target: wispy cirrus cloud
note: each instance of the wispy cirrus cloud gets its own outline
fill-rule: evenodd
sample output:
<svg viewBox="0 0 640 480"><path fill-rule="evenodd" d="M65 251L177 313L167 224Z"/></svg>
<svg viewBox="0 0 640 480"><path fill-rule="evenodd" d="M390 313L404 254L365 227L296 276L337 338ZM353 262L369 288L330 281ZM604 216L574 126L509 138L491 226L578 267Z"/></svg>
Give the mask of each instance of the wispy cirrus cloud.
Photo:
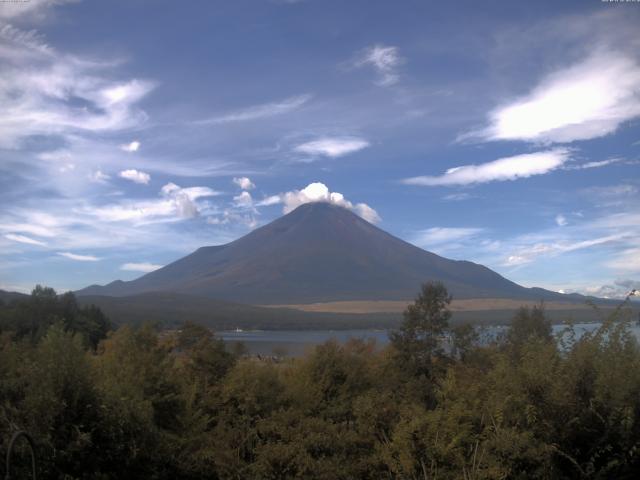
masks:
<svg viewBox="0 0 640 480"><path fill-rule="evenodd" d="M47 45L39 35L32 31L24 31L12 26L4 26L0 31L0 67L3 71L3 77L0 83L0 104L4 113L0 118L0 147L17 148L22 139L35 135L72 135L81 132L112 132L140 125L147 119L146 114L137 107L137 103L155 88L155 82L141 79L113 80L107 72L114 64L97 62L59 53Z"/></svg>
<svg viewBox="0 0 640 480"><path fill-rule="evenodd" d="M256 120L285 114L297 110L310 101L314 97L310 94L304 94L286 98L280 101L251 106L246 108L196 121L195 124L204 125L209 125L231 123Z"/></svg>
<svg viewBox="0 0 640 480"><path fill-rule="evenodd" d="M336 158L350 154L366 148L371 144L366 140L358 137L324 137L297 145L294 149L295 152L302 153L313 156L322 156L332 158Z"/></svg>
<svg viewBox="0 0 640 480"><path fill-rule="evenodd" d="M35 30L22 30L10 24L5 24L0 29L0 38L6 42L44 55L52 55L55 53L52 47L51 47L45 42L44 37ZM3 52L3 54L9 56L9 52ZM4 4L0 3L0 10Z"/></svg>
<svg viewBox="0 0 640 480"><path fill-rule="evenodd" d="M640 247L631 247L615 254L613 258L605 263L608 267L617 270L615 271L630 272L640 274Z"/></svg>
<svg viewBox="0 0 640 480"><path fill-rule="evenodd" d="M120 269L126 271L131 271L147 273L157 270L163 267L163 265L148 263L144 262L142 263L126 263L121 265Z"/></svg>
<svg viewBox="0 0 640 480"><path fill-rule="evenodd" d="M76 254L87 251L98 252L91 254L107 260L113 252L140 251L155 252L159 244L166 251L186 253L210 242L225 243L235 238L233 232L199 231L185 236L185 229L172 227L175 223L192 218L214 210L202 196L193 201L194 207L179 204L161 195L161 198L133 201L124 199L120 202L101 205L89 205L77 206L74 198L53 202L47 206L46 212L20 209L10 212L0 212L0 249L3 253L20 252L20 245L25 243L23 237L40 243L34 244L53 253L66 252ZM194 192L187 190L186 195L194 196Z"/></svg>
<svg viewBox="0 0 640 480"><path fill-rule="evenodd" d="M76 254L69 252L57 252L58 255L72 260L84 262L95 262L100 261L100 258L92 255L84 255Z"/></svg>
<svg viewBox="0 0 640 480"><path fill-rule="evenodd" d="M268 196L257 202L256 201L256 206L267 206L276 205L280 203L281 203L281 197L278 195L270 195L272 196Z"/></svg>
<svg viewBox="0 0 640 480"><path fill-rule="evenodd" d="M88 178L91 182L98 183L106 183L111 177L107 174L101 171L101 170L97 170L88 174Z"/></svg>
<svg viewBox="0 0 640 480"><path fill-rule="evenodd" d="M501 250L507 252L498 263L504 266L518 266L576 251L605 246L609 249L609 253L602 259L602 266L612 270L617 275L626 271L634 271L639 264L633 255L637 252L637 240L640 236L640 215L632 212L624 212L608 214L585 221L577 221L535 234L528 234L505 240Z"/></svg>
<svg viewBox="0 0 640 480"><path fill-rule="evenodd" d="M76 2L80 0L12 0L8 1L0 2L0 18L12 18L27 15L41 14L48 9L55 6Z"/></svg>
<svg viewBox="0 0 640 480"><path fill-rule="evenodd" d="M505 259L504 266L512 266L521 265L532 262L538 257L543 256L552 256L584 249L596 246L620 241L629 237L625 234L616 234L576 242L566 241L547 243L537 243L514 252Z"/></svg>
<svg viewBox="0 0 640 480"><path fill-rule="evenodd" d="M8 233L4 235L5 238L12 241L25 244L40 246L46 246L47 244L46 242L34 239L25 235Z"/></svg>
<svg viewBox="0 0 640 480"><path fill-rule="evenodd" d="M404 179L403 183L410 185L431 186L441 186L464 185L497 181L515 180L548 173L561 167L570 157L570 150L563 148L557 148L551 150L508 157L477 165L465 165L448 169L444 174L437 176L421 176Z"/></svg>
<svg viewBox="0 0 640 480"><path fill-rule="evenodd" d="M640 65L634 56L608 49L594 53L580 62L547 75L529 94L497 108L489 113L489 125L485 128L462 135L460 139L476 138L483 140L520 140L545 143L560 143L597 138L615 132L622 123L640 116Z"/></svg>
<svg viewBox="0 0 640 480"><path fill-rule="evenodd" d="M0 223L0 231L9 232L27 233L28 234L48 238L56 236L57 231L50 221L47 215L41 215L34 215L34 223L14 222Z"/></svg>
<svg viewBox="0 0 640 480"><path fill-rule="evenodd" d="M611 211L630 208L638 203L638 196L640 189L635 185L627 183L622 183L613 185L603 185L584 188L578 191L579 195L598 208L604 208Z"/></svg>
<svg viewBox="0 0 640 480"><path fill-rule="evenodd" d="M115 204L110 204L97 207L86 207L83 212L102 221L111 222L135 222L140 224L157 222L176 221L197 216L200 212L201 205L197 201L202 198L218 196L221 193L207 187L193 187L183 188L173 183L168 183L161 188L161 198L136 201L126 201Z"/></svg>
<svg viewBox="0 0 640 480"><path fill-rule="evenodd" d="M585 162L585 163L574 165L568 165L563 168L569 170L582 170L587 169L598 168L617 163L624 162L624 159L618 158L612 158L604 160Z"/></svg>
<svg viewBox="0 0 640 480"><path fill-rule="evenodd" d="M470 193L464 192L460 192L462 193L455 193L446 195L442 197L443 200L448 201L462 201L467 200L473 198L473 197Z"/></svg>
<svg viewBox="0 0 640 480"><path fill-rule="evenodd" d="M390 86L395 84L400 80L399 68L403 61L399 54L399 49L394 46L387 46L379 44L367 48L359 54L353 65L356 67L362 67L367 66L371 67L375 70L377 77L375 83L380 86Z"/></svg>
<svg viewBox="0 0 640 480"><path fill-rule="evenodd" d="M454 242L458 242L476 237L484 231L484 228L440 227L434 227L417 232L412 238L410 242L423 248L434 248L441 247L445 244Z"/></svg>
<svg viewBox="0 0 640 480"><path fill-rule="evenodd" d="M620 184L618 185L600 186L590 187L584 190L587 195L605 198L631 196L640 192L640 190L637 186L629 184Z"/></svg>

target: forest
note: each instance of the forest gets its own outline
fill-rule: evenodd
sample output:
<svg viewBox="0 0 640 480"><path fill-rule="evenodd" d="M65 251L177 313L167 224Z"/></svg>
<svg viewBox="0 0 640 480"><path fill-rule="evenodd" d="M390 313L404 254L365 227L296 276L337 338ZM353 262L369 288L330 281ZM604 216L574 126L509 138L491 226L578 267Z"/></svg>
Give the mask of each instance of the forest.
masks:
<svg viewBox="0 0 640 480"><path fill-rule="evenodd" d="M302 358L257 359L239 348L229 348L209 329L187 321L178 331L165 332L152 323L114 326L97 307L79 306L72 293L58 295L51 288L37 287L28 298L6 301L0 305L0 458L5 459L9 439L16 430L28 431L36 446L38 478L49 479L520 479L638 478L640 467L640 349L629 329L631 320L626 302L607 317L596 331L579 336L569 324L560 338L554 337L543 306L516 311L507 334L489 343L481 342L472 325L450 327L449 296L442 284L427 283L406 311L400 328L390 332L390 344L383 347L359 339L342 344L332 341L319 345ZM25 442L20 442L12 456L10 478L31 478ZM7 474L3 460L0 474ZM452 339L444 349L444 338Z"/></svg>

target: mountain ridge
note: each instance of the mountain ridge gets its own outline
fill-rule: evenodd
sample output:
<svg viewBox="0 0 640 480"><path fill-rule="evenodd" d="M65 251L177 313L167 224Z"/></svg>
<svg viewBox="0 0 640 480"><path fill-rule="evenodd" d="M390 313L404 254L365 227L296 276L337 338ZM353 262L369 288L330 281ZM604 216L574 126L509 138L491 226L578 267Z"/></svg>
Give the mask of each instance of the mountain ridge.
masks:
<svg viewBox="0 0 640 480"><path fill-rule="evenodd" d="M308 203L228 244L201 247L192 253L161 268L131 281L116 280L104 286L91 286L76 292L79 296L88 295L125 296L149 292L173 292L250 304L278 304L357 300L405 300L413 298L421 283L428 280L442 281L455 298L502 298L575 301L583 296L561 294L538 288L524 288L482 265L464 260L451 260L419 248L382 230L344 208L321 202Z"/></svg>

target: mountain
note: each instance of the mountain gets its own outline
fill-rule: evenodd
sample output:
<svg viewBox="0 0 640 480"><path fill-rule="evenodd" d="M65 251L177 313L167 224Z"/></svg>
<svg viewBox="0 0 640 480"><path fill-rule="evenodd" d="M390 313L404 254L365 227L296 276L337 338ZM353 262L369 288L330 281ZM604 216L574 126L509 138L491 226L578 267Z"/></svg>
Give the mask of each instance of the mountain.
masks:
<svg viewBox="0 0 640 480"><path fill-rule="evenodd" d="M575 301L576 297L535 288L526 288L510 281L488 268L473 262L450 260L419 248L387 233L346 209L326 203L306 203L286 215L226 245L202 247L191 254L155 271L128 282L116 281L104 286L93 285L75 293L79 295L125 296L151 292L170 292L257 305L295 304L349 300L406 300L414 297L421 283L430 280L442 280L455 298L499 298L560 300Z"/></svg>
<svg viewBox="0 0 640 480"><path fill-rule="evenodd" d="M14 300L18 300L22 299L27 298L27 295L22 293L6 291L4 290L0 290L0 301L5 302L10 302Z"/></svg>

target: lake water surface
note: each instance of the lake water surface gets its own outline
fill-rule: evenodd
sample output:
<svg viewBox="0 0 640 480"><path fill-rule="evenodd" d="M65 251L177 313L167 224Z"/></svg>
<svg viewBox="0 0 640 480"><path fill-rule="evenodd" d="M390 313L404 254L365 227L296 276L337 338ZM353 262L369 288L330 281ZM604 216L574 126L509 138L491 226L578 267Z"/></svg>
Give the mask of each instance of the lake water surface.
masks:
<svg viewBox="0 0 640 480"><path fill-rule="evenodd" d="M383 346L389 342L388 330L360 329L353 330L261 330L239 331L222 331L216 332L217 336L230 343L242 342L253 355L276 355L300 356L315 346L332 339L342 342L354 338L375 340L378 345ZM505 332L509 328L504 326L490 326L479 329L481 340L488 341ZM593 331L599 327L600 323L582 323L573 325L578 338L584 333ZM631 331L640 342L640 326L636 323L632 323ZM561 332L567 327L564 325L553 325L554 335Z"/></svg>

